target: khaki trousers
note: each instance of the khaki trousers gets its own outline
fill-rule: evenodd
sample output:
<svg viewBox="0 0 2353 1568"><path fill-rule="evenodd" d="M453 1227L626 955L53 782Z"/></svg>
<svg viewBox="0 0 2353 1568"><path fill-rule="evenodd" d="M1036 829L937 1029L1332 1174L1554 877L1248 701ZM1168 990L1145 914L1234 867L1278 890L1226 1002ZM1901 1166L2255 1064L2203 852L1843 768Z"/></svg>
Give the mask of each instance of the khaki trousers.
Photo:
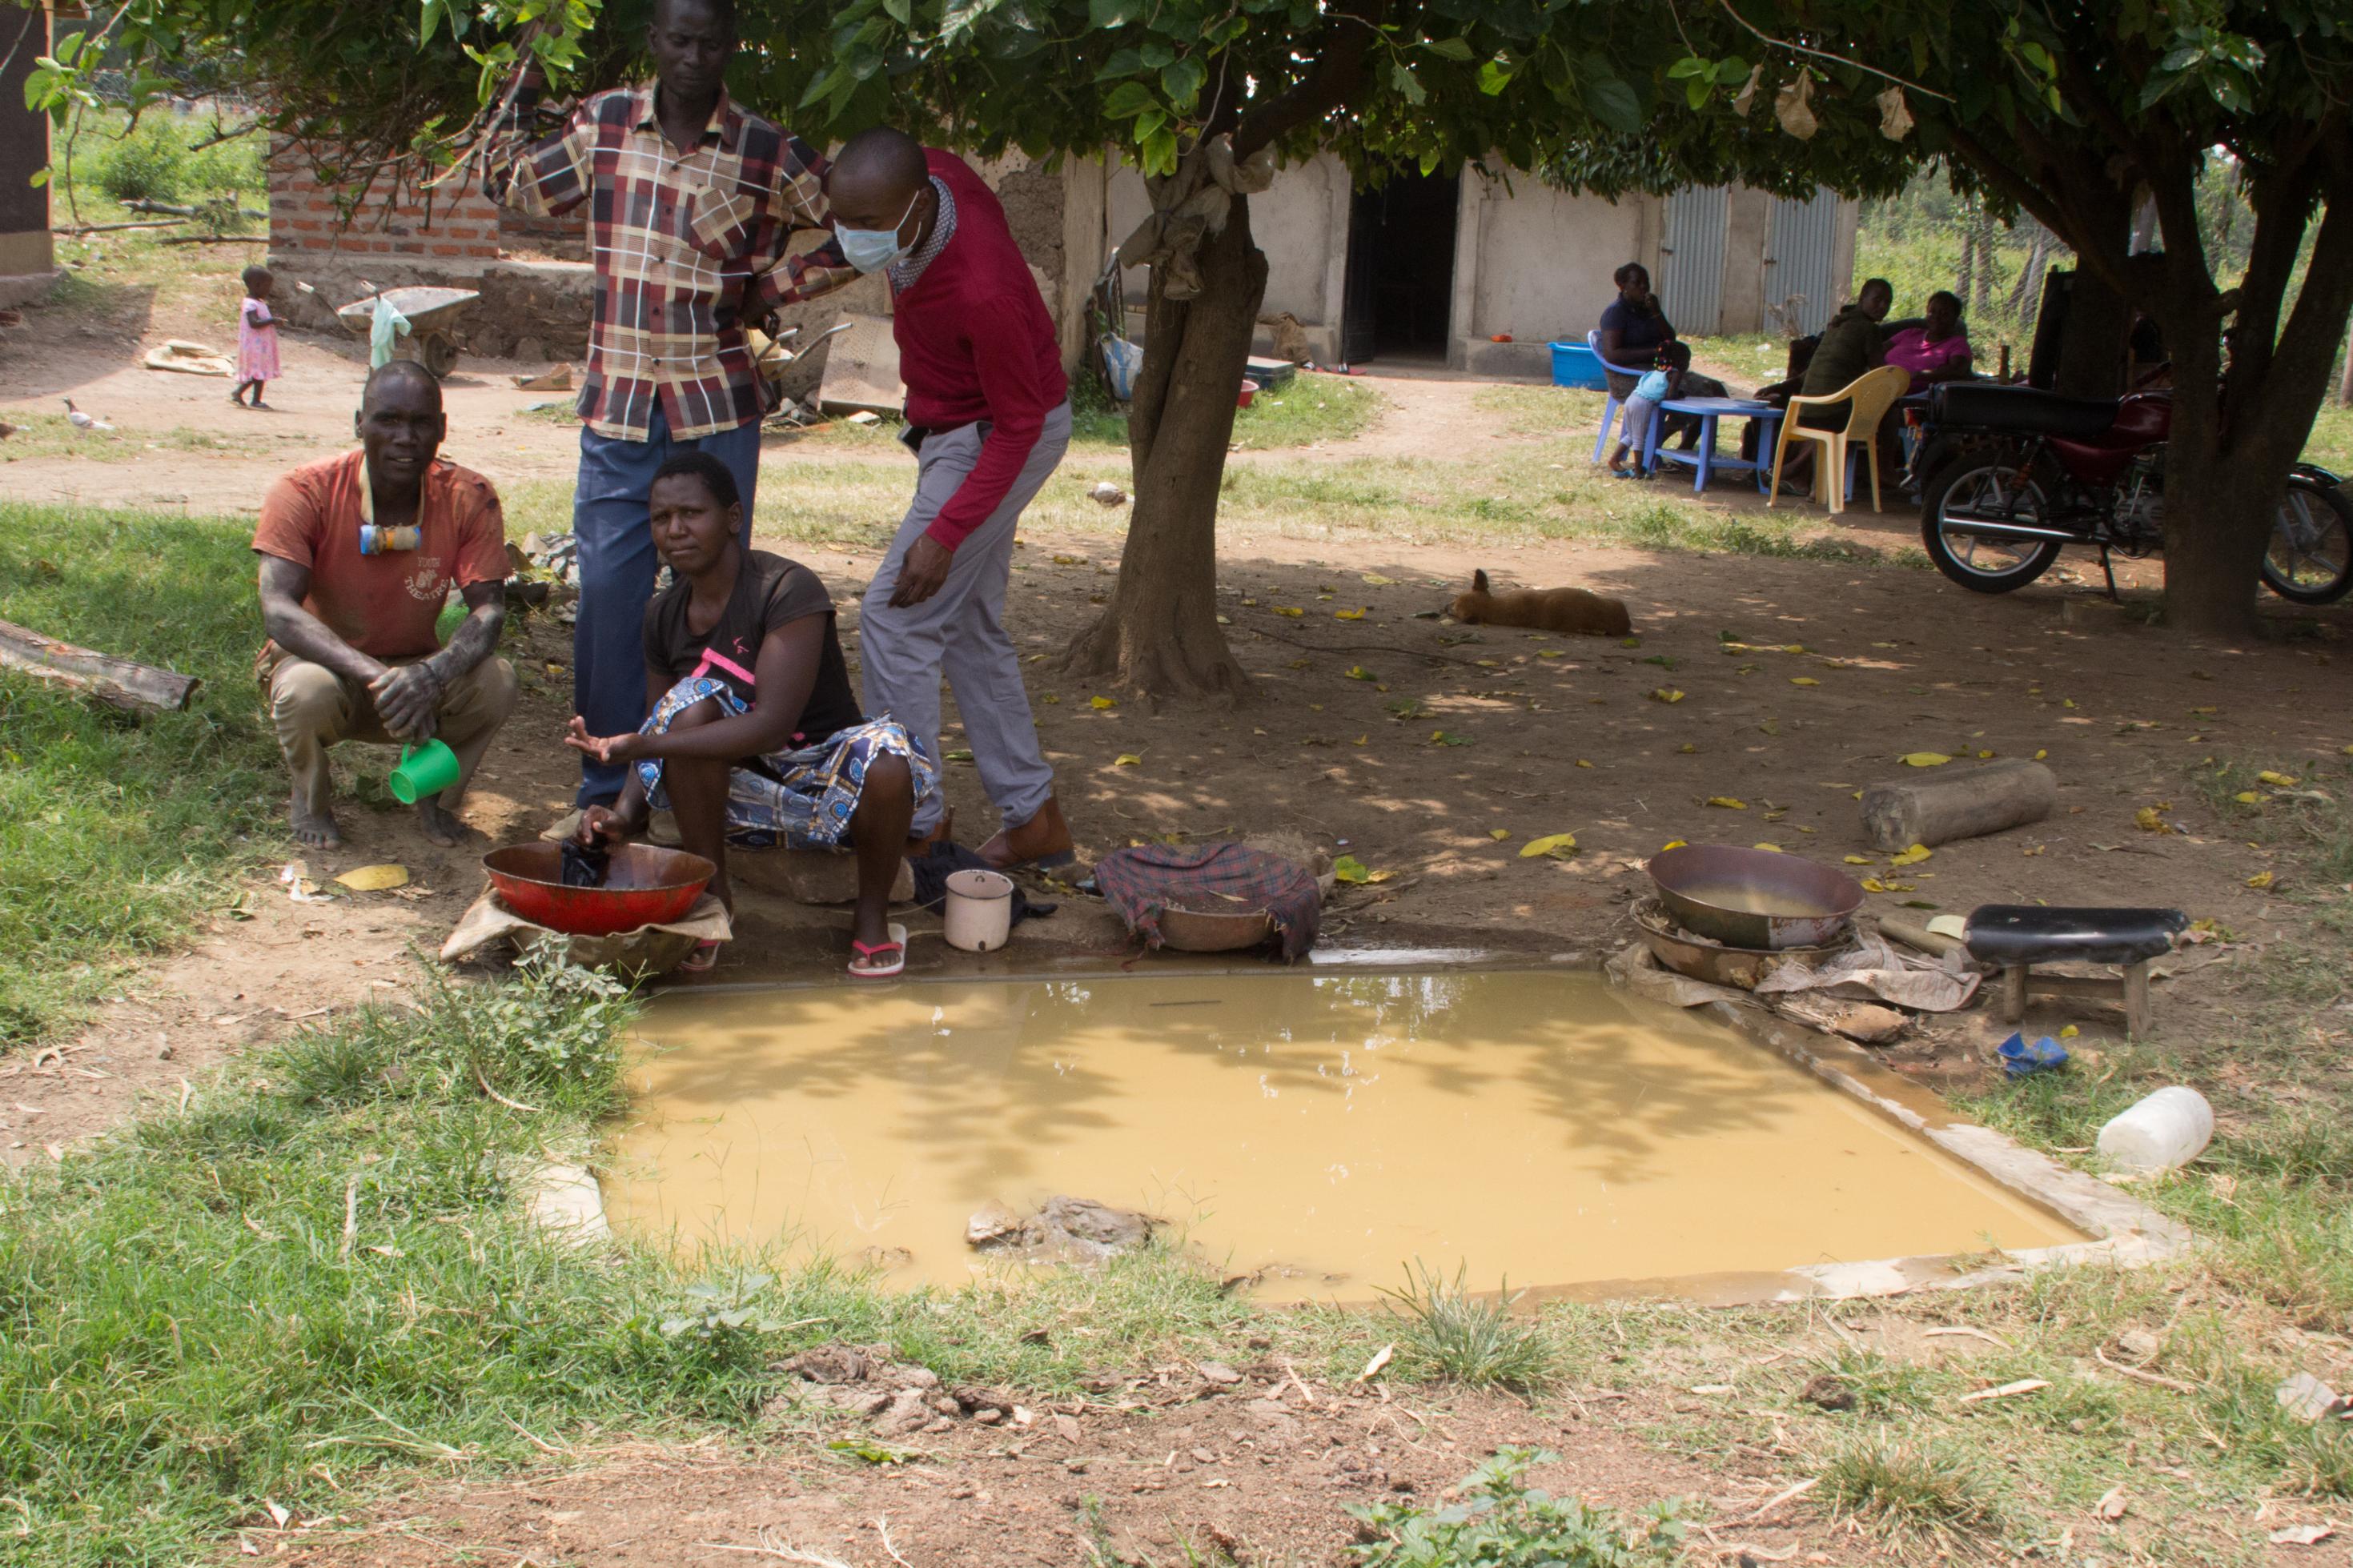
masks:
<svg viewBox="0 0 2353 1568"><path fill-rule="evenodd" d="M280 654L260 675L268 693L271 721L291 774L294 804L307 812L327 812L332 791L328 749L344 739L393 745L364 685L295 656ZM520 687L510 663L493 656L448 683L436 710L436 734L454 751L462 769L458 781L437 798L444 809L456 809L493 736L512 712Z"/></svg>

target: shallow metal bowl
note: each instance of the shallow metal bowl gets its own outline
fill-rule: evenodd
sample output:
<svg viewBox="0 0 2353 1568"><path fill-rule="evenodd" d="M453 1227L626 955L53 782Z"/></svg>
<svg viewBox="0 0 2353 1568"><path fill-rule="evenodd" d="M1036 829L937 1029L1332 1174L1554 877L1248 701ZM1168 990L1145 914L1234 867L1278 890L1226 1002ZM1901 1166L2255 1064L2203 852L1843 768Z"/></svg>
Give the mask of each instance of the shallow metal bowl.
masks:
<svg viewBox="0 0 2353 1568"><path fill-rule="evenodd" d="M1852 877L1789 854L1723 846L1686 845L1654 856L1646 867L1669 913L1687 931L1737 949L1783 949L1820 945L1837 940L1863 900L1863 889Z"/></svg>

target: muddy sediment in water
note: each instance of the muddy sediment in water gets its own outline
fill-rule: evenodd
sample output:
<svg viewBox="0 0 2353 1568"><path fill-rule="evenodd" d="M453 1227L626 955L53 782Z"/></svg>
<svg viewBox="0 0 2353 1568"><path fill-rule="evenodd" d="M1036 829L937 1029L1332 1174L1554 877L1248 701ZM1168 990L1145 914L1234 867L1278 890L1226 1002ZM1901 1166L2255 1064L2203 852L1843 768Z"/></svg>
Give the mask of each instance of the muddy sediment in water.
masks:
<svg viewBox="0 0 2353 1568"><path fill-rule="evenodd" d="M1256 1277L1262 1298L1366 1300L1415 1259L1489 1287L1690 1276L2081 1240L2063 1224L1733 1029L1618 994L1590 973L1504 972L1366 975L1213 974L910 984L875 993L835 987L663 998L640 1026L653 1049L630 1076L635 1107L604 1178L615 1223L641 1234L673 1232L681 1244L792 1237L796 1246L885 1260L892 1282L957 1284L988 1264L965 1245L968 1220L991 1202L1019 1211L1067 1193L1165 1219L1217 1268Z"/></svg>

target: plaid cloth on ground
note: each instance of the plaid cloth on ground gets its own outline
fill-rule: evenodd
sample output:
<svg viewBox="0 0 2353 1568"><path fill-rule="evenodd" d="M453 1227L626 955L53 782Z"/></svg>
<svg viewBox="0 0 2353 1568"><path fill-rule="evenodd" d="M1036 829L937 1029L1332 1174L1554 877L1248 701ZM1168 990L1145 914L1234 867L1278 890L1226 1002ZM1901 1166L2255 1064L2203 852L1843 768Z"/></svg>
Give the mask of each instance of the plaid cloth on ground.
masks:
<svg viewBox="0 0 2353 1568"><path fill-rule="evenodd" d="M601 92L579 102L562 133L529 143L509 127L486 163L485 190L491 199L532 216L552 217L590 201L589 243L597 276L588 362L578 413L590 428L608 437L643 442L658 399L673 439L685 440L737 427L764 416L765 401L743 329L778 305L821 294L856 279L833 239L799 256L786 255L795 231L830 228L823 196L824 159L797 137L738 107L723 94L695 149L682 154L667 140L655 117L655 89L651 84ZM528 124L543 88L535 64L520 78L512 120Z"/></svg>
<svg viewBox="0 0 2353 1568"><path fill-rule="evenodd" d="M791 847L839 847L846 843L871 761L878 755L898 755L907 760L918 805L939 787L937 769L903 727L885 718L842 730L810 745L759 759L776 777L741 765L732 770L726 815L729 842L746 847L770 847L781 842ZM641 728L640 733L665 733L677 713L707 698L715 699L729 717L749 710L726 683L709 678L688 678L673 686ZM635 763L650 805L659 809L670 805L662 784L663 760L647 759Z"/></svg>
<svg viewBox="0 0 2353 1568"><path fill-rule="evenodd" d="M1320 922L1320 897L1314 877L1293 860L1231 843L1184 847L1142 846L1115 851L1097 865L1094 876L1099 891L1129 925L1154 948L1163 944L1159 918L1169 906L1194 912L1244 912L1263 908L1274 918L1286 961L1293 961L1314 946Z"/></svg>

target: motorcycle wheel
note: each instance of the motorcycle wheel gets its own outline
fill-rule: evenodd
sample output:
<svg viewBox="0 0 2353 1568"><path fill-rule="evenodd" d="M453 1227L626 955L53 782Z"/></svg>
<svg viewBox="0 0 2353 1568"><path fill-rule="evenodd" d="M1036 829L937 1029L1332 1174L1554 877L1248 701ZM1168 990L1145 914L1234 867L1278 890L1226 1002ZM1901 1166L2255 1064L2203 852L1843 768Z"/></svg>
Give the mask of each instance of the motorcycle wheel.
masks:
<svg viewBox="0 0 2353 1568"><path fill-rule="evenodd" d="M1970 518L2047 526L2047 510L2043 490L2031 477L2020 484L2014 463L1992 456L1952 464L1930 481L1923 501L1923 546L1938 570L1951 581L1976 593L2000 594L2021 588L2042 575L2059 556L2061 542L2003 540L1969 532L1960 521Z"/></svg>
<svg viewBox="0 0 2353 1568"><path fill-rule="evenodd" d="M2301 474L2292 476L2261 568L2264 584L2277 595L2295 603L2315 605L2334 603L2353 590L2353 502L2342 490Z"/></svg>

